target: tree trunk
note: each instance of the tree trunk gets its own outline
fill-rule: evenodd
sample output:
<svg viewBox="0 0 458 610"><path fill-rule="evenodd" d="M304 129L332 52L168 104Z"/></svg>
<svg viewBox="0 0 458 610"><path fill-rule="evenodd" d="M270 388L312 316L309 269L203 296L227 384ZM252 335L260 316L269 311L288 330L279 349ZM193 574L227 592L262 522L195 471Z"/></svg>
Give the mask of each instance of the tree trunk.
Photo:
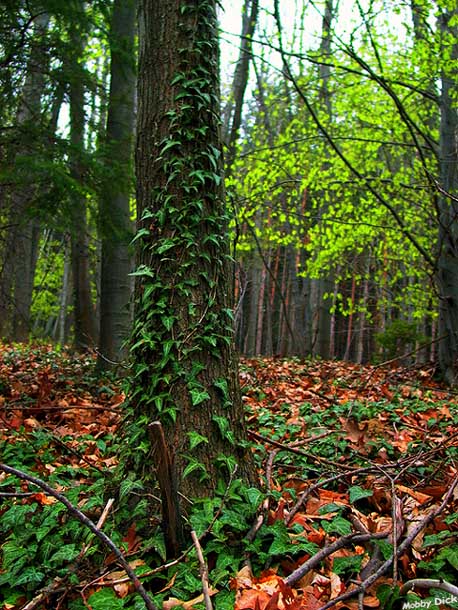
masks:
<svg viewBox="0 0 458 610"><path fill-rule="evenodd" d="M1 279L0 314L3 334L17 341L28 341L30 329L30 314L38 241L38 222L30 217L30 206L37 193L36 183L27 176L22 176L20 168L24 166L26 158L36 153L32 147L42 144L35 135L31 141L27 130L31 128L33 133L37 133L41 119L41 100L45 85L45 73L48 60L43 40L49 23L49 14L43 13L35 19L32 47L27 69L27 73L17 114L18 144L13 157L21 160L17 173L19 182L12 188L9 204L10 230L4 252Z"/></svg>
<svg viewBox="0 0 458 610"><path fill-rule="evenodd" d="M77 186L72 195L72 211L71 254L74 297L74 345L77 350L82 351L93 345L96 339L95 319L91 293L89 250L89 239L86 204L86 198L83 189L85 166L83 161L85 125L84 90L84 76L80 62L84 47L83 34L76 28L71 32L73 52L70 63L70 138L72 150L70 162L71 174Z"/></svg>
<svg viewBox="0 0 458 610"><path fill-rule="evenodd" d="M438 352L440 367L445 380L453 386L458 382L458 202L455 198L458 194L458 153L456 143L456 135L458 131L458 117L455 100L457 90L456 83L458 72L455 66L458 58L458 28L456 24L458 10L443 12L440 23L443 40L444 61L447 65L442 74L440 141L440 160L442 196L440 200L438 272L436 277L439 295L439 343ZM447 57L451 60L446 62Z"/></svg>
<svg viewBox="0 0 458 610"><path fill-rule="evenodd" d="M234 161L235 153L235 149L241 124L243 102L248 80L250 59L251 59L252 41L256 26L259 0L245 0L243 9L241 42L240 47L240 54L236 65L232 87L232 95L226 107L225 113L227 117L224 122L225 128L225 139L228 149L226 159L226 165L228 173Z"/></svg>
<svg viewBox="0 0 458 610"><path fill-rule="evenodd" d="M101 283L99 358L98 367L105 370L126 356L126 350L123 345L129 334L131 319L129 308L130 294L129 274L131 270L131 262L129 252L129 245L132 240L129 203L131 181L132 141L134 122L134 104L135 82L134 59L135 5L134 0L116 0L113 9L111 40L111 75L105 150L107 179L104 186L100 207L102 247Z"/></svg>
<svg viewBox="0 0 458 610"><path fill-rule="evenodd" d="M139 73L136 163L139 230L137 236L138 258L135 317L132 348L133 372L130 400L133 409L131 425L126 431L137 435L131 455L131 466L142 478L147 488L155 466L164 505L176 507L177 492L191 498L211 495L223 479L225 486L233 472L248 484L257 482L253 461L243 444L246 435L233 342L232 302L233 272L229 257L226 210L222 177L222 161L219 113L218 50L216 19L216 0L141 0L139 8ZM179 534L167 549L170 555L179 552ZM152 422L148 439L145 423ZM168 516L172 519L178 511L169 511Z"/></svg>
<svg viewBox="0 0 458 610"><path fill-rule="evenodd" d="M313 354L326 359L330 357L331 331L331 299L328 295L332 294L334 279L331 270L326 277L311 280L312 324L313 348ZM332 123L332 100L329 85L330 72L329 59L331 55L332 31L332 22L335 16L334 11L333 0L325 0L325 10L322 21L322 29L320 45L320 53L322 57L322 62L319 67L320 88L319 93L319 101L326 115L326 123ZM318 208L317 222L320 223L330 204L323 204L326 206ZM318 193L315 197L320 207L322 202L327 200ZM323 164L323 170L325 175L329 165L327 159ZM329 151L325 148L325 159L329 158Z"/></svg>

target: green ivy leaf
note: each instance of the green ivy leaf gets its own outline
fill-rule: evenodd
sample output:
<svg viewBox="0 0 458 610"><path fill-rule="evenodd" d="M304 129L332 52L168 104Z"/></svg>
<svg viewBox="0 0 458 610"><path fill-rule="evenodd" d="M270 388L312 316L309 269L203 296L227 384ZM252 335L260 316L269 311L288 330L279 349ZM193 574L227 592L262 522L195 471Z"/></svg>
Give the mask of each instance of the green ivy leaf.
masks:
<svg viewBox="0 0 458 610"><path fill-rule="evenodd" d="M329 521L322 521L321 524L326 533L337 533L341 535L347 535L351 534L352 530L352 526L350 522L342 517L338 516Z"/></svg>
<svg viewBox="0 0 458 610"><path fill-rule="evenodd" d="M197 460L193 458L188 458L189 462L185 469L184 469L182 477L185 478L194 472L198 472L200 473L199 477L201 482L208 478L208 474L203 464Z"/></svg>
<svg viewBox="0 0 458 610"><path fill-rule="evenodd" d="M215 415L212 419L217 425L222 437L229 441L232 445L236 442L232 431L230 427L228 419L225 417Z"/></svg>
<svg viewBox="0 0 458 610"><path fill-rule="evenodd" d="M193 449L202 443L207 443L208 445L208 438L194 431L192 431L187 433L188 436L190 440L190 447L191 451Z"/></svg>
<svg viewBox="0 0 458 610"><path fill-rule="evenodd" d="M358 573L361 567L363 559L363 555L353 555L355 556L339 557L335 557L333 563L333 572L338 575L350 572L353 573Z"/></svg>
<svg viewBox="0 0 458 610"><path fill-rule="evenodd" d="M176 319L175 316L162 316L161 319L162 322L167 331L170 331Z"/></svg>
<svg viewBox="0 0 458 610"><path fill-rule="evenodd" d="M210 395L205 390L195 389L191 389L190 391L192 406L196 406L210 399Z"/></svg>
<svg viewBox="0 0 458 610"><path fill-rule="evenodd" d="M162 254L175 246L175 240L170 238L165 238L157 249L157 254Z"/></svg>
<svg viewBox="0 0 458 610"><path fill-rule="evenodd" d="M229 393L227 381L223 378L219 379L218 379L213 382L213 385L221 391L225 400L229 400Z"/></svg>
<svg viewBox="0 0 458 610"><path fill-rule="evenodd" d="M124 604L122 600L115 595L114 591L110 588L104 588L91 595L88 599L88 605L94 610L122 610Z"/></svg>
<svg viewBox="0 0 458 610"><path fill-rule="evenodd" d="M349 490L349 495L350 503L354 504L353 503L363 498L369 497L373 495L373 491L372 490L364 489L358 486L352 486Z"/></svg>
<svg viewBox="0 0 458 610"><path fill-rule="evenodd" d="M244 493L248 500L250 505L254 508L257 508L260 504L264 497L264 495L259 489L250 487L244 490Z"/></svg>
<svg viewBox="0 0 458 610"><path fill-rule="evenodd" d="M69 562L76 558L79 553L79 549L77 548L75 544L67 544L60 547L57 552L53 554L49 561L50 563L59 564L67 561Z"/></svg>
<svg viewBox="0 0 458 610"><path fill-rule="evenodd" d="M40 584L43 580L45 576L43 572L41 572L36 568L32 566L24 568L16 577L15 581L15 585L17 586L25 584L32 585L36 585Z"/></svg>

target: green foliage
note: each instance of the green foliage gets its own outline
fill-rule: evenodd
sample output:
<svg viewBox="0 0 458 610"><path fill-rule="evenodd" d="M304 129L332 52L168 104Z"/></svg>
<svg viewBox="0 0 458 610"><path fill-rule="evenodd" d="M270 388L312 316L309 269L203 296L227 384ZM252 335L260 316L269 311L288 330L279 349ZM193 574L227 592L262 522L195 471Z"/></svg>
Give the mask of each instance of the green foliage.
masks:
<svg viewBox="0 0 458 610"><path fill-rule="evenodd" d="M347 439L344 452L335 454L336 432L341 436L350 411L354 421L365 426L369 420L378 421L382 415L388 430L402 431L403 418L416 416L419 422L429 422L432 397L404 399L397 392L391 401L356 401L333 404L319 410L306 403L299 409L284 405L268 408L266 403L257 413L261 422L258 432L285 445L272 462L271 477L276 485L264 492L235 478L227 485L221 480L213 496L195 500L188 513L188 526L198 534L209 570L210 584L219 591L213 598L216 609L234 606L234 591L230 589L231 581L249 557L256 578L270 566L282 575L318 552L324 544L354 531L349 517L354 507L360 517L374 519L373 490L365 485L365 473L335 478L336 463L326 462L326 472L321 467L322 459L345 459L345 465L358 465L361 455L351 450L351 439ZM0 605L24 603L53 582L56 577L63 578L68 594L68 610L81 610L85 607L79 594L80 579L87 583L87 575L115 569L104 548L83 525L73 519L60 503L50 503L30 485L31 496L3 499L0 523ZM159 503L152 502L157 490L145 496L145 483L129 473L114 494L117 504L102 528L119 547L129 552L129 561L142 560L135 570L147 587L154 591L154 601L159 607L172 596L184 601L200 596L199 562L189 536L185 556L176 564L163 567L166 562L164 539L160 526ZM45 474L44 465L50 465L47 481L64 492L71 502L92 518L99 515L109 493L114 490L111 472L94 469L66 454L49 429L11 433L0 449L4 461L25 471ZM422 553L423 561L417 563L417 572L455 582L458 569L456 537L457 513L451 513L443 520L447 528L425 536ZM318 544L310 541L310 522L304 526L302 520L286 524L287 510L298 499L301 489L295 489L295 482L309 477L315 502L323 489L334 490L339 496L321 505L315 514L314 529L325 537L326 542ZM122 608L139 610L143 604L133 592L122 599L110 586L96 587L84 600L95 608ZM326 559L316 570L337 573L342 580L353 580L367 555L352 553ZM16 346L5 353L11 366L27 353L29 357L41 358L40 364L58 370L64 354ZM108 379L101 385L91 373L90 366L75 359L75 380L84 369L83 388L92 394L117 392ZM420 465L413 459L407 476L426 480L455 456L449 452ZM102 458L113 456L118 451L111 434L95 438L90 435L78 437L78 451L83 453L97 442ZM439 437L457 422L458 414L451 413L440 422L438 417L425 431L436 431ZM0 491L25 492L23 484L13 476L0 479ZM394 605L398 590L381 587L377 593L384 608ZM307 442L306 447L295 443L304 438L304 425L309 436L324 429L334 432L330 436ZM392 558L393 546L386 540L374 540L384 560ZM254 448L262 465L271 454L271 448L257 443ZM427 438L422 445L412 443L408 451L422 456L428 444ZM197 447L207 440L194 432L188 434L189 444ZM75 560L85 542L92 545L75 570ZM135 526L135 551L125 531L133 522ZM254 537L252 528L261 515L264 519ZM395 448L392 456L406 458L406 452ZM62 442L73 443L75 436L59 437ZM448 403L437 401L433 407L439 410ZM338 389L341 382L337 379L333 389ZM228 463L228 471L233 472L233 463ZM72 377L66 368L64 378ZM381 446L374 437L377 452ZM292 424L294 416L301 423Z"/></svg>
<svg viewBox="0 0 458 610"><path fill-rule="evenodd" d="M428 340L423 334L418 331L417 323L413 322L408 322L400 319L394 321L388 325L384 332L376 333L376 341L385 351L385 355L389 358L393 358L401 355L414 348L416 343L424 343Z"/></svg>

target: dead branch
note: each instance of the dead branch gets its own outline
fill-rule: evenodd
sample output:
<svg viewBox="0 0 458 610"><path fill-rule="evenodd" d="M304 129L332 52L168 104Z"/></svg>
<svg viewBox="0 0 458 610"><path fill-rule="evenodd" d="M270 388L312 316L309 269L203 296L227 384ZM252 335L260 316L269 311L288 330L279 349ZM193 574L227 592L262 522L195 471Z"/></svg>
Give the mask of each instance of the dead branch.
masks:
<svg viewBox="0 0 458 610"><path fill-rule="evenodd" d="M458 597L458 587L447 582L437 579L422 579L418 578L407 581L403 584L400 590L400 595L405 595L409 591L415 588L423 588L427 589L434 588L442 590L452 594Z"/></svg>
<svg viewBox="0 0 458 610"><path fill-rule="evenodd" d="M49 495L55 498L67 508L68 512L84 525L102 541L115 555L117 559L126 572L138 593L142 598L148 610L158 610L129 564L125 559L121 552L109 537L102 531L83 513L72 504L67 498L40 479L8 465L0 463L0 470L8 474L16 476L22 480L28 481L33 484L39 487Z"/></svg>
<svg viewBox="0 0 458 610"><path fill-rule="evenodd" d="M212 602L211 602L209 586L208 575L208 570L204 558L201 546L198 538L196 532L192 529L191 535L196 551L199 563L203 594L204 596L206 610L213 610Z"/></svg>
<svg viewBox="0 0 458 610"><path fill-rule="evenodd" d="M458 483L458 475L453 480L441 504L424 517L411 531L401 544L397 547L397 555L398 557L409 548L416 536L432 522L444 509L451 497ZM386 572L393 565L394 557L392 556L387 560L372 574L359 584L356 588L341 595L328 602L318 610L326 610L334 606L339 603L364 592Z"/></svg>

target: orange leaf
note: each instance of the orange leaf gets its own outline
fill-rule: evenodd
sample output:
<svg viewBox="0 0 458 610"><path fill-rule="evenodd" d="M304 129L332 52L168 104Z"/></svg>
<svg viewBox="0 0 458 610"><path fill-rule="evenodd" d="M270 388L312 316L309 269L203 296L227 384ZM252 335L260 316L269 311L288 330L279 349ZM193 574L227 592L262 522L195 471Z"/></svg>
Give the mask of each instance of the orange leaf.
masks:
<svg viewBox="0 0 458 610"><path fill-rule="evenodd" d="M39 504L44 505L51 505L57 502L56 498L52 497L54 496L49 496L41 492L38 492L29 497L31 498L30 499L36 500Z"/></svg>

